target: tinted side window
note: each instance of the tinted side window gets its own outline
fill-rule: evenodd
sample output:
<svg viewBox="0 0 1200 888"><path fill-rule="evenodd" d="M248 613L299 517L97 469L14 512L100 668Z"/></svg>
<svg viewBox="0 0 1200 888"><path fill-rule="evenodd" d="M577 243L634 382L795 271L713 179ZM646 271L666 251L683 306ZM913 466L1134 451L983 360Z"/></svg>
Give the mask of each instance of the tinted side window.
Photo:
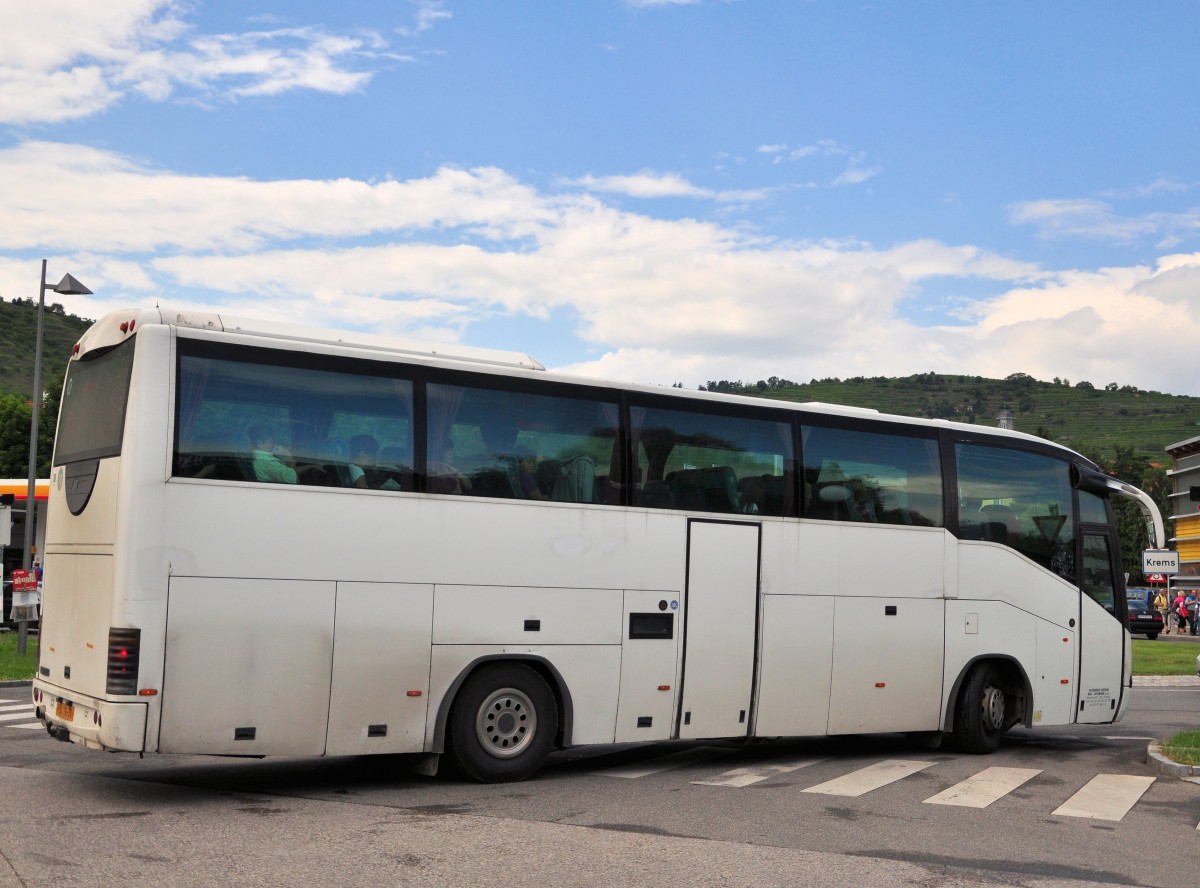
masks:
<svg viewBox="0 0 1200 888"><path fill-rule="evenodd" d="M791 427L788 423L688 410L636 407L631 409L632 432L636 462L633 504L653 508L780 516L796 514L792 494L794 467Z"/></svg>
<svg viewBox="0 0 1200 888"><path fill-rule="evenodd" d="M942 481L938 441L930 438L920 438L881 432L806 426L802 430L802 451L804 463L804 513L806 517L846 521L940 527L944 525Z"/></svg>
<svg viewBox="0 0 1200 888"><path fill-rule="evenodd" d="M964 539L987 540L1005 544L1067 579L1074 580L1074 511L1069 465L1064 461L1048 456L1000 447L958 443L956 447L959 488L960 536Z"/></svg>
<svg viewBox="0 0 1200 888"><path fill-rule="evenodd" d="M62 395L60 417L56 433L54 460L55 466L79 461L118 455L121 448L134 352L134 340L130 340L98 357L70 362Z"/></svg>
<svg viewBox="0 0 1200 888"><path fill-rule="evenodd" d="M1114 613L1116 581L1113 572L1108 535L1083 533L1083 569L1080 582L1082 590L1110 613Z"/></svg>
<svg viewBox="0 0 1200 888"><path fill-rule="evenodd" d="M248 349L247 360L186 354L179 357L177 418L174 474L178 476L344 487L368 487L391 490L412 489L412 383L408 380L345 371L262 363L264 351Z"/></svg>
<svg viewBox="0 0 1200 888"><path fill-rule="evenodd" d="M1080 490L1078 493L1081 524L1096 524L1105 525L1109 523L1105 499L1091 492Z"/></svg>
<svg viewBox="0 0 1200 888"><path fill-rule="evenodd" d="M618 435L619 411L616 403L530 393L431 383L428 387L428 459L427 490L432 493L586 503L615 502L615 467L619 467Z"/></svg>

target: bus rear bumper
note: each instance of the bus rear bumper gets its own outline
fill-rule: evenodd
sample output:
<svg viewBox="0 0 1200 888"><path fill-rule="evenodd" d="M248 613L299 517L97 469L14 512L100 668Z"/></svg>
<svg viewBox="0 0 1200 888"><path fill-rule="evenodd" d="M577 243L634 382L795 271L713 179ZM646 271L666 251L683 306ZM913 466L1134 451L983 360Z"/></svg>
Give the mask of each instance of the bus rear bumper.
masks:
<svg viewBox="0 0 1200 888"><path fill-rule="evenodd" d="M116 703L81 695L39 680L34 682L33 695L36 714L53 737L90 748L113 751L140 752L145 751L145 738L148 706L144 703Z"/></svg>

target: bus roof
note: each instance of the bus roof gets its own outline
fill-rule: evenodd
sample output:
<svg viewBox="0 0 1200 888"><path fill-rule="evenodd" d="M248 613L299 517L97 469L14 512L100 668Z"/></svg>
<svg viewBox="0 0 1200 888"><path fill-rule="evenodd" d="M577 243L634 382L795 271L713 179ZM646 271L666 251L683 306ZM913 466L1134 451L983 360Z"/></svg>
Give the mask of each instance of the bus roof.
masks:
<svg viewBox="0 0 1200 888"><path fill-rule="evenodd" d="M201 329L325 345L344 345L390 354L404 354L451 359L465 362L539 370L546 369L539 361L524 353L468 346L455 343L433 343L401 338L385 337L362 332L325 330L278 322L232 316L224 313L163 308L145 309L130 308L111 312L94 323L80 339L75 350L75 356L81 357L90 351L115 345L145 325L152 324Z"/></svg>

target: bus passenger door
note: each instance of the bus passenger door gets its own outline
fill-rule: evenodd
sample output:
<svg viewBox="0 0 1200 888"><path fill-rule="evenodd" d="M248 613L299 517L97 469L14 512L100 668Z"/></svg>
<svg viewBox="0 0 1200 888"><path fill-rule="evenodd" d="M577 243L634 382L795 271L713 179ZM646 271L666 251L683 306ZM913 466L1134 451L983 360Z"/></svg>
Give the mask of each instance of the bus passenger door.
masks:
<svg viewBox="0 0 1200 888"><path fill-rule="evenodd" d="M1125 601L1117 599L1121 586L1116 581L1119 558L1119 551L1109 528L1097 525L1082 527L1082 568L1080 572L1079 677L1077 684L1076 722L1095 724L1112 722L1119 711L1125 665Z"/></svg>
<svg viewBox="0 0 1200 888"><path fill-rule="evenodd" d="M684 612L684 642L682 692L677 735L682 739L746 736L749 730L756 646L759 576L760 525L706 520L688 521L688 557Z"/></svg>

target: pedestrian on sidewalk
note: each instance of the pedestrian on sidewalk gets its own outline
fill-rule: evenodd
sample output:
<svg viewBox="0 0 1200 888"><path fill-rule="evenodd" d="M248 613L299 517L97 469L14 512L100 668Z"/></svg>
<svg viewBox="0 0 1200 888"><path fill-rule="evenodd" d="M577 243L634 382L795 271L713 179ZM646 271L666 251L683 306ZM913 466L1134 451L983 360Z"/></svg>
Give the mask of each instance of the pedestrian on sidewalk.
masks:
<svg viewBox="0 0 1200 888"><path fill-rule="evenodd" d="M1159 590L1154 601L1154 607L1159 612L1163 619L1163 625L1166 634L1170 634L1169 602L1165 591Z"/></svg>
<svg viewBox="0 0 1200 888"><path fill-rule="evenodd" d="M1186 599L1181 591L1178 591L1172 603L1172 615L1176 621L1178 634L1184 634L1187 630L1187 611L1185 603Z"/></svg>

